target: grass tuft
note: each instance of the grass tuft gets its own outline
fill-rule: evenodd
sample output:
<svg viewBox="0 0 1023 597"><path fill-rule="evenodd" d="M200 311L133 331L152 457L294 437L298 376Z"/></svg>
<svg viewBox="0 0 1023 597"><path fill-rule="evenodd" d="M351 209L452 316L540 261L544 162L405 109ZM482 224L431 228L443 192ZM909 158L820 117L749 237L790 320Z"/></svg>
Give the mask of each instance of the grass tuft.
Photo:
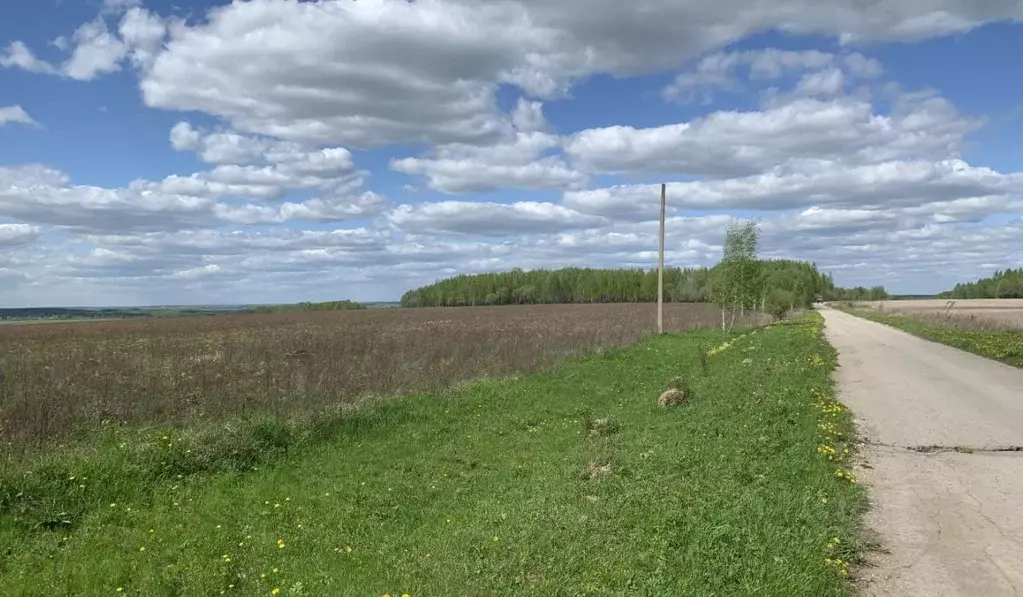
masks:
<svg viewBox="0 0 1023 597"><path fill-rule="evenodd" d="M607 437L613 435L619 431L621 427L619 423L608 417L594 419L588 417L585 423L585 427L588 436L592 438Z"/></svg>

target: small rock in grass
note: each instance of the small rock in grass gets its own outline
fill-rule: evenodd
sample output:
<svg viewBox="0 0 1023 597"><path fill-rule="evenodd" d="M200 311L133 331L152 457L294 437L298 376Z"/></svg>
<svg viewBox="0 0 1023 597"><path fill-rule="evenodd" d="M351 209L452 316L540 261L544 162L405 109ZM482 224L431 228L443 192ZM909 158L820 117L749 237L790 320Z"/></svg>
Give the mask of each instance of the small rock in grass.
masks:
<svg viewBox="0 0 1023 597"><path fill-rule="evenodd" d="M677 389L669 389L660 396L658 400L658 405L661 407L677 406L683 404L686 400L686 395L684 391Z"/></svg>

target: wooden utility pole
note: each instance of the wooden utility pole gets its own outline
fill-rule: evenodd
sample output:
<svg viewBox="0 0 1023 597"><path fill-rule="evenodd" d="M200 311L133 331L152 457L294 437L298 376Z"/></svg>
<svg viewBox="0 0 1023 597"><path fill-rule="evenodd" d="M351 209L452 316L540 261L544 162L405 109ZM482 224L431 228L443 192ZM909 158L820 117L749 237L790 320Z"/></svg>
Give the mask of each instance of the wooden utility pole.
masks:
<svg viewBox="0 0 1023 597"><path fill-rule="evenodd" d="M665 240L665 222L666 200L666 184L662 183L661 188L660 222L659 241L658 282L658 311L657 315L658 329L659 334L664 334L663 323L663 278L664 262Z"/></svg>

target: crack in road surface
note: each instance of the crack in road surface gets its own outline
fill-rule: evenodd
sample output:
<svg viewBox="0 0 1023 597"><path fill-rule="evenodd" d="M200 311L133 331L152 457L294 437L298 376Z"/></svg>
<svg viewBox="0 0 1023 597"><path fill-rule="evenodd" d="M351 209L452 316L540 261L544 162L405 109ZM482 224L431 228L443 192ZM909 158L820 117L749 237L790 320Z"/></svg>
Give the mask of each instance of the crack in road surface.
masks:
<svg viewBox="0 0 1023 597"><path fill-rule="evenodd" d="M1023 453L1023 446L980 446L980 447L960 445L947 446L945 445L904 445L890 444L867 441L861 441L861 445L885 447L927 454L953 452L965 454L1006 453Z"/></svg>
<svg viewBox="0 0 1023 597"><path fill-rule="evenodd" d="M862 454L865 460L858 476L868 488L872 508L865 517L866 529L878 536L882 548L868 554L869 564L858 571L860 593L870 596L917 596L934 597L1019 595L1023 589L1023 510L1017 503L1023 490L1023 424L1023 371L825 307L826 336L839 352L839 367L835 373L840 399L853 411L864 439Z"/></svg>
<svg viewBox="0 0 1023 597"><path fill-rule="evenodd" d="M912 446L907 449L921 453L933 453L954 452L967 454L982 453L1014 453L1023 452L1023 447L1019 446L995 447L986 447L976 448L968 446L950 446L931 445L927 446Z"/></svg>

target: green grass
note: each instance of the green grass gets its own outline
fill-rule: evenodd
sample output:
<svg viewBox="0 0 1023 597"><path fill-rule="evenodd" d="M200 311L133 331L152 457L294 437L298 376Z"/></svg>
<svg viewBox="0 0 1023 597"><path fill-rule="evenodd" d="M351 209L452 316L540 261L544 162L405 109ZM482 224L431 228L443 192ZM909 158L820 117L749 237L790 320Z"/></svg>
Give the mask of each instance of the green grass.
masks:
<svg viewBox="0 0 1023 597"><path fill-rule="evenodd" d="M203 440L186 432L123 433L120 444L109 440L60 469L60 459L20 464L5 477L9 491L0 524L0 575L5 595L272 595L413 595L843 595L852 592L842 571L857 551L856 531L865 496L842 470L853 427L848 413L833 400L830 377L836 355L821 337L819 315L775 326L736 338L701 363L701 351L723 344L725 336L709 331L654 338L634 347L569 362L553 372L471 384L446 393L382 401L345 414L318 436L257 465L256 457L176 475L151 463L189 461ZM692 396L689 404L668 410L656 407L657 397L672 377L683 376ZM41 502L53 510L80 504L69 527L37 526ZM77 485L83 473L74 467L84 467L113 484L113 490L94 478ZM611 469L589 479L588 465ZM138 469L118 486L116 473Z"/></svg>
<svg viewBox="0 0 1023 597"><path fill-rule="evenodd" d="M1011 329L971 329L956 325L956 320L950 319L946 324L942 322L934 323L916 320L910 317L892 315L859 309L842 309L848 313L897 328L922 338L955 347L984 357L993 359L1017 367L1023 367L1023 331Z"/></svg>

